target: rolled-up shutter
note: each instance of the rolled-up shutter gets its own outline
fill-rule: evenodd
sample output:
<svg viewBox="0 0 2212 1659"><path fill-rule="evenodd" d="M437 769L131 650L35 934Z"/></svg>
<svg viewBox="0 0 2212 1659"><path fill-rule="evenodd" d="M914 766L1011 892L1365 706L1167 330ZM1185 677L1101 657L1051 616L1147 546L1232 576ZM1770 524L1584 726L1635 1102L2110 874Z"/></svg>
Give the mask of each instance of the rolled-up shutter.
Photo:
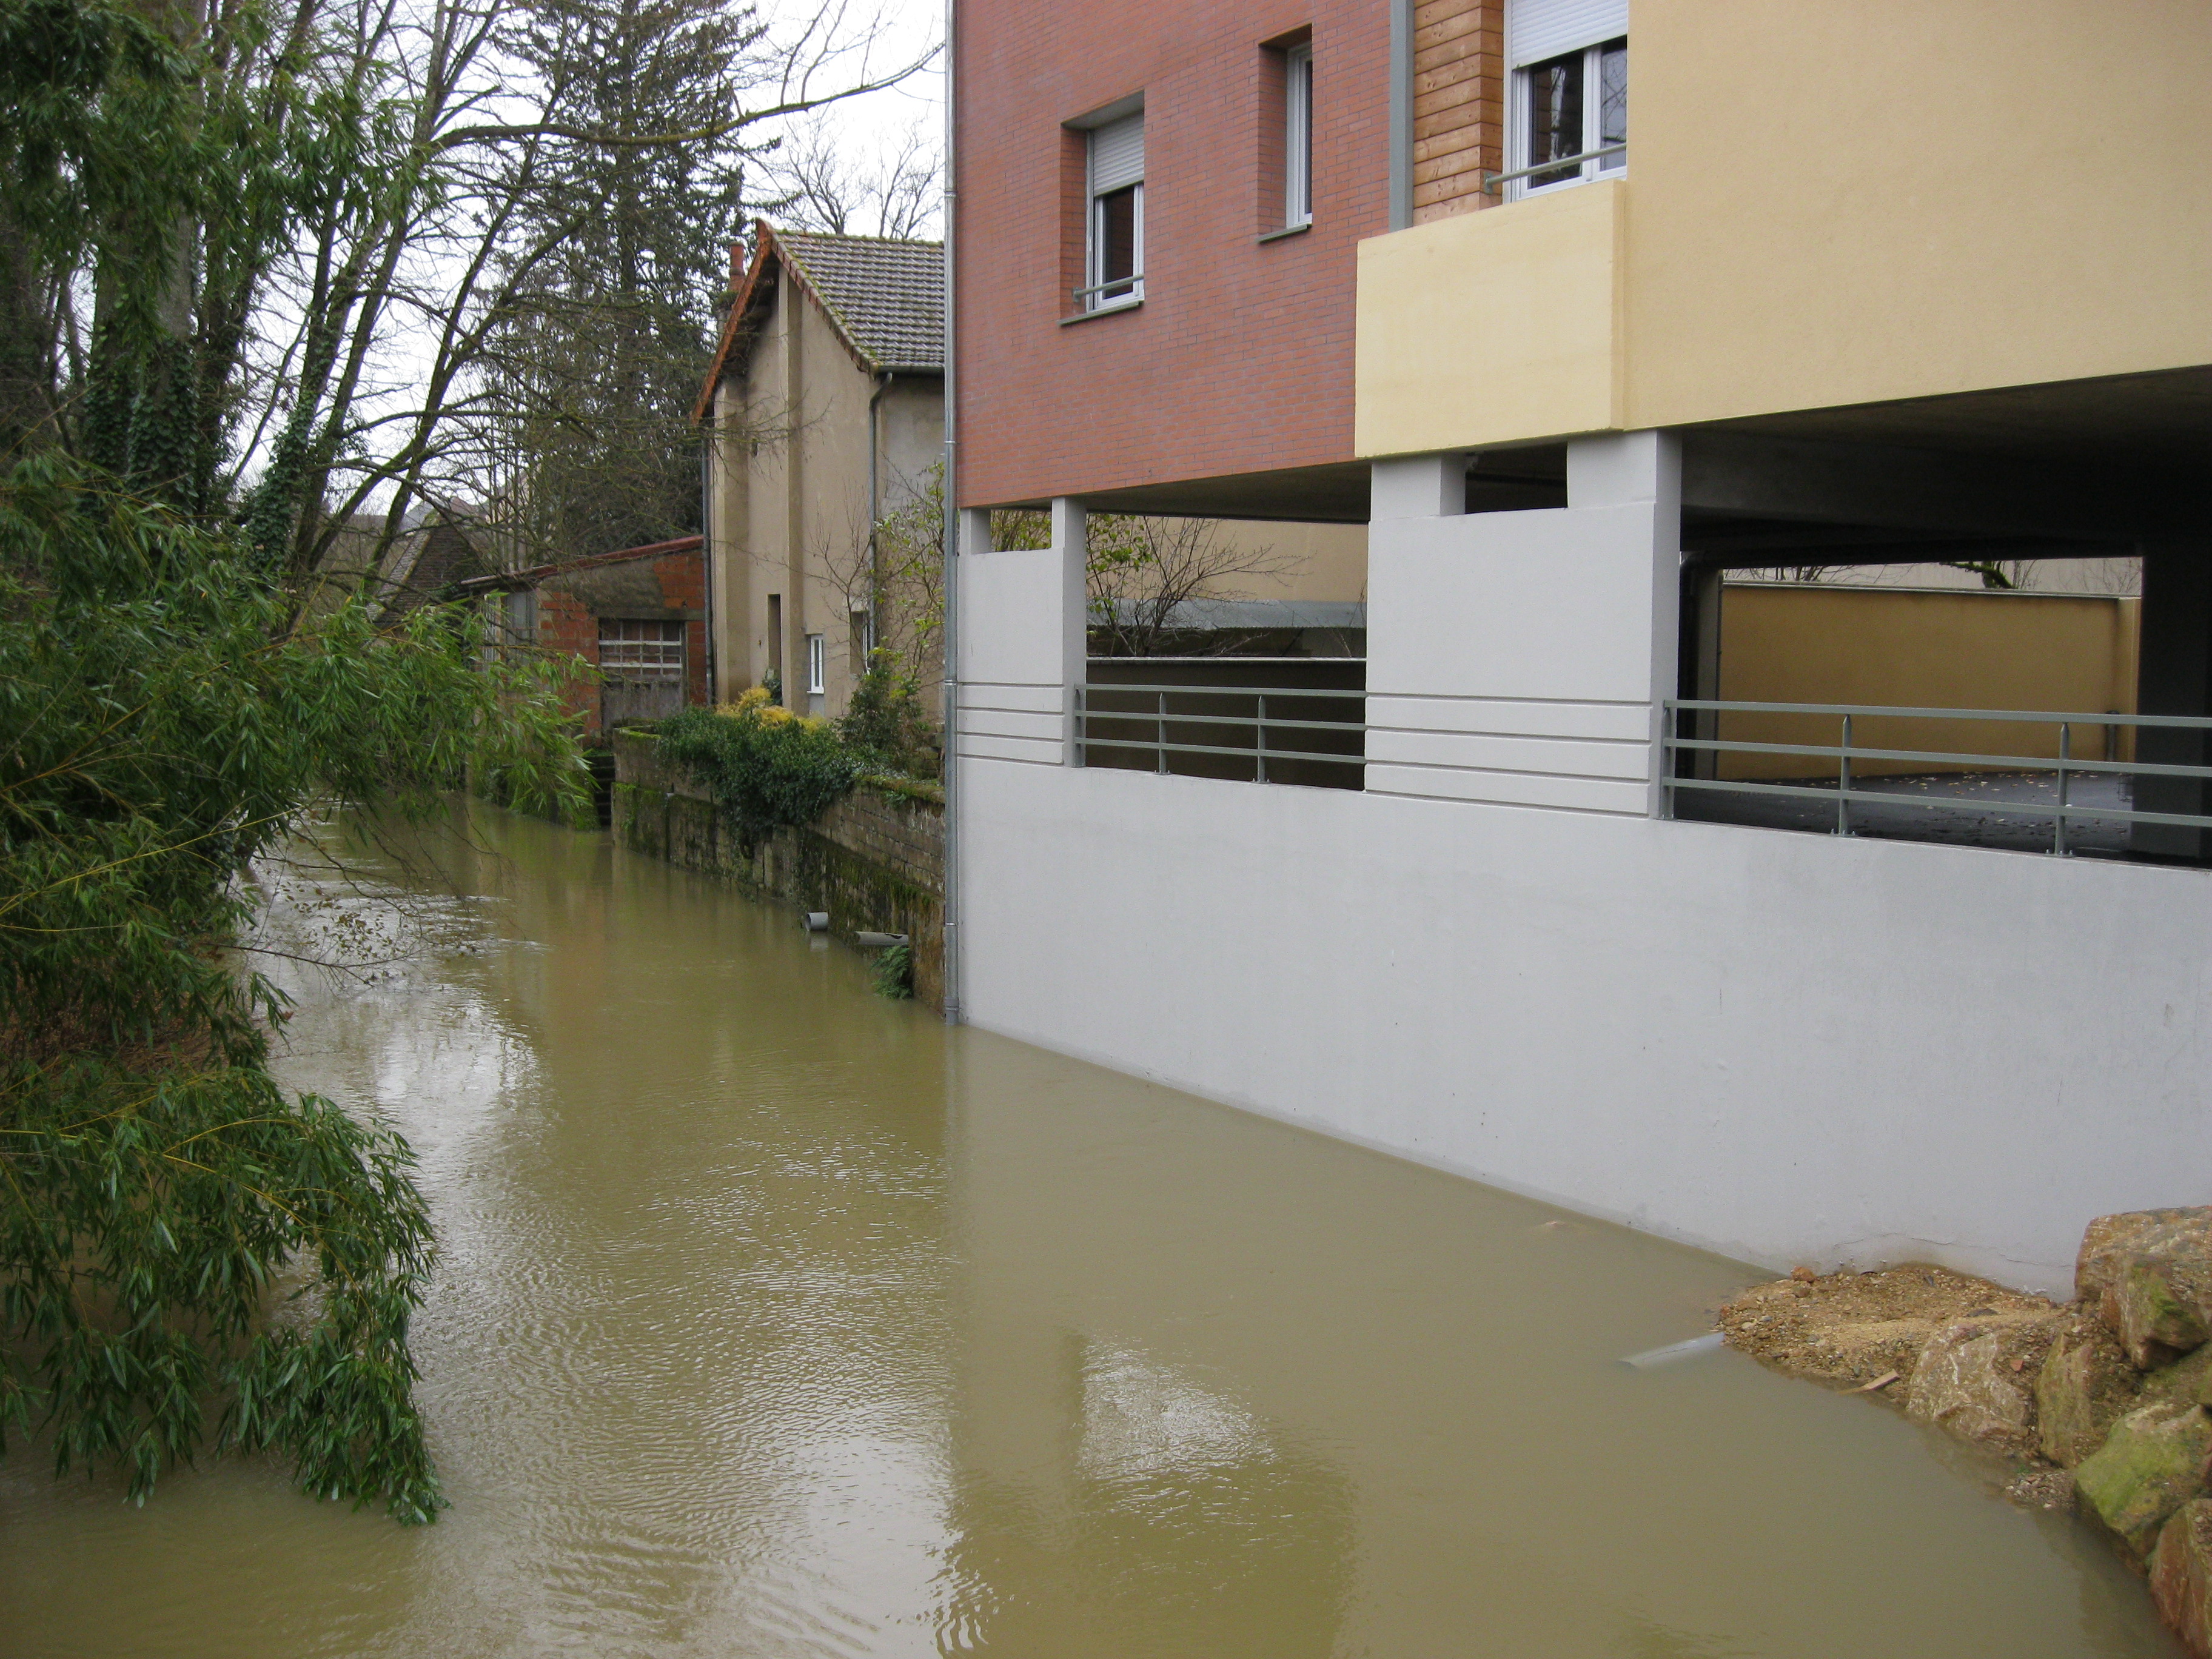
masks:
<svg viewBox="0 0 2212 1659"><path fill-rule="evenodd" d="M1626 35L1628 31L1628 0L1509 0L1507 21L1508 49L1512 68L1519 68Z"/></svg>
<svg viewBox="0 0 2212 1659"><path fill-rule="evenodd" d="M1091 191L1095 196L1140 182L1144 177L1144 117L1141 112L1095 128L1091 134Z"/></svg>

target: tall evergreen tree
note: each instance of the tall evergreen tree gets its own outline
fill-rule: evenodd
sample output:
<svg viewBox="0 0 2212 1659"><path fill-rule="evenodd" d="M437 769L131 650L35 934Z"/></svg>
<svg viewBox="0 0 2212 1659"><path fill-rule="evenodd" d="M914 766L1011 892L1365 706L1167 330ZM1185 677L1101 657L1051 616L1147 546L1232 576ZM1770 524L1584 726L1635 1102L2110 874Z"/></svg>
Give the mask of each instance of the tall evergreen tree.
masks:
<svg viewBox="0 0 2212 1659"><path fill-rule="evenodd" d="M730 246L740 227L746 147L744 129L714 133L769 48L757 17L713 0L532 0L506 40L508 50L551 89L550 116L570 133L548 140L536 182L520 198L518 220L525 243L552 248L507 288L486 368L513 524L528 545L548 553L588 553L690 533L699 528L698 451L685 421L711 352L718 295L726 288ZM671 133L714 134L683 144L651 142Z"/></svg>

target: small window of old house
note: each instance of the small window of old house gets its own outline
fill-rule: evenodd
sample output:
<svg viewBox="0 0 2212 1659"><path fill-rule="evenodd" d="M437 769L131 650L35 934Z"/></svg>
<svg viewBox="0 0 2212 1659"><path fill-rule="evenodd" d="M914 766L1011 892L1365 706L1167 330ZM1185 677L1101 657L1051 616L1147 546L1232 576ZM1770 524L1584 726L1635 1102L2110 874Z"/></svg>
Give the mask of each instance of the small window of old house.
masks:
<svg viewBox="0 0 2212 1659"><path fill-rule="evenodd" d="M682 681L684 672L684 624L679 621L638 620L603 617L599 623L599 664L603 675L610 680L627 684Z"/></svg>

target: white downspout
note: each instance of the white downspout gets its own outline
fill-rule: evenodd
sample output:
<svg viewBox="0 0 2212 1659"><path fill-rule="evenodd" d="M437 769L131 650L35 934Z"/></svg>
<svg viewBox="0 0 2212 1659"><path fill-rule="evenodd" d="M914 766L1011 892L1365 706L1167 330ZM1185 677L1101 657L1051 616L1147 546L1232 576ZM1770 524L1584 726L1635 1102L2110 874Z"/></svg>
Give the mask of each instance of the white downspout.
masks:
<svg viewBox="0 0 2212 1659"><path fill-rule="evenodd" d="M944 359L942 579L943 730L945 751L943 970L945 1023L961 1024L962 967L958 734L958 592L960 516L957 509L955 266L957 205L957 81L955 27L957 0L946 0L945 18L945 188L943 192Z"/></svg>

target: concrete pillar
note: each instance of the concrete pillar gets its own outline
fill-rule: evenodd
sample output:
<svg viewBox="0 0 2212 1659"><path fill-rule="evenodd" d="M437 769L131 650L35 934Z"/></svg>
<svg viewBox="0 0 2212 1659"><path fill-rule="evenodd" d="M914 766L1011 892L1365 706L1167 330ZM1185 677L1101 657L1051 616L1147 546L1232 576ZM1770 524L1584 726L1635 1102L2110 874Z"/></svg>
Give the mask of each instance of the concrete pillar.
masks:
<svg viewBox="0 0 2212 1659"><path fill-rule="evenodd" d="M1662 700L1675 695L1680 602L1679 449L1671 434L1640 433L1598 438L1569 459L1576 503L1565 509L1468 514L1453 489L1465 477L1460 457L1425 457L1376 465L1369 549L1368 793L1637 817L1650 816L1661 799L1652 749Z"/></svg>
<svg viewBox="0 0 2212 1659"><path fill-rule="evenodd" d="M1370 521L1462 515L1466 512L1466 454L1455 452L1379 460L1371 464Z"/></svg>
<svg viewBox="0 0 2212 1659"><path fill-rule="evenodd" d="M2143 714L2212 715L2212 545L2191 542L2148 544L2142 548L2142 593L2136 710ZM2140 775L2135 783L2134 806L2140 811L2205 815L2209 803L2203 780ZM2209 750L2203 732L2148 726L2137 732L2136 759L2149 763L2204 765ZM2212 852L2212 839L2202 829L2137 823L2131 826L2131 849L2152 857L2199 859Z"/></svg>
<svg viewBox="0 0 2212 1659"><path fill-rule="evenodd" d="M1668 719L1664 701L1678 695L1682 676L1682 591L1680 534L1682 462L1680 434L1658 428L1601 434L1570 441L1567 455L1567 488L1569 511L1647 506L1651 512L1650 696L1651 700L1653 752L1649 811L1654 817L1666 815L1665 756L1662 740Z"/></svg>
<svg viewBox="0 0 2212 1659"><path fill-rule="evenodd" d="M1084 674L1085 515L1079 501L1054 501L1050 516L1053 540L1045 548L997 550L991 546L988 514L963 510L960 529L962 559L957 648L959 655L961 756L1061 766L1071 760L1073 691Z"/></svg>
<svg viewBox="0 0 2212 1659"><path fill-rule="evenodd" d="M1050 506L1051 551L1056 562L1060 584L1058 623L1062 672L1064 707L1067 712L1062 763L1079 764L1079 725L1073 714L1077 690L1087 679L1087 512L1082 501L1073 498L1054 498Z"/></svg>
<svg viewBox="0 0 2212 1659"><path fill-rule="evenodd" d="M958 550L964 555L986 553L991 550L990 514L988 508L965 508L960 510L958 522Z"/></svg>
<svg viewBox="0 0 2212 1659"><path fill-rule="evenodd" d="M1681 495L1681 459L1679 436L1670 432L1651 429L1599 434L1571 441L1567 447L1567 492L1570 509L1656 502L1679 522Z"/></svg>

